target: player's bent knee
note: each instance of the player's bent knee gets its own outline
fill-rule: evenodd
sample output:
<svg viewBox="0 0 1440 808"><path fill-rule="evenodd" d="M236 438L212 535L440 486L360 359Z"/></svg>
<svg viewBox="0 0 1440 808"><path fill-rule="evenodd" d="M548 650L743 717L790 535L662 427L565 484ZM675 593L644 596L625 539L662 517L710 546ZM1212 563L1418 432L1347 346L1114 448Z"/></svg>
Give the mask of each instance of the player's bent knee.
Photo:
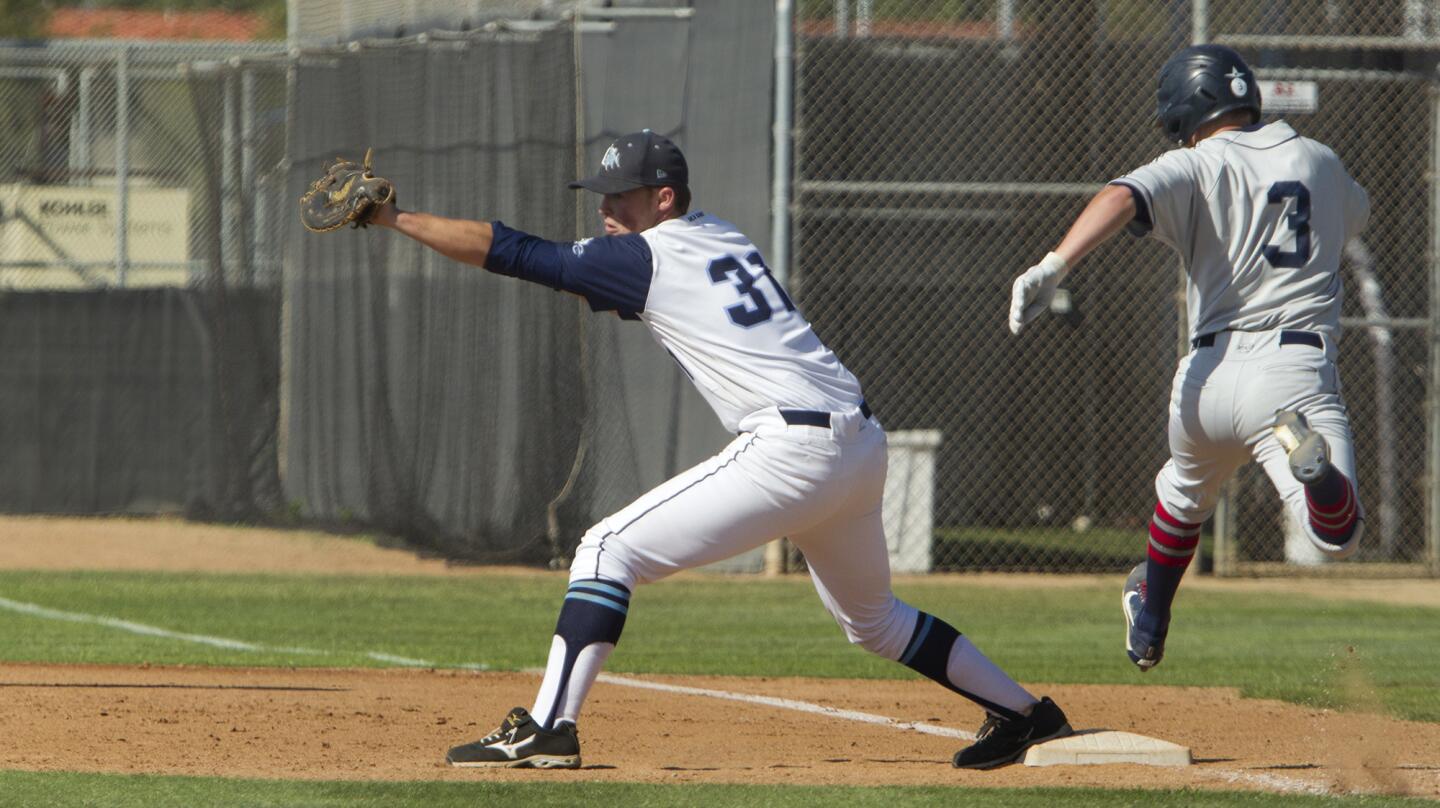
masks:
<svg viewBox="0 0 1440 808"><path fill-rule="evenodd" d="M843 617L837 614L837 619L850 642L870 652L889 659L898 659L905 647L913 628L917 612L915 608L897 599L892 599L889 608L877 615L866 617Z"/></svg>
<svg viewBox="0 0 1440 808"><path fill-rule="evenodd" d="M576 550L570 568L570 580L601 579L615 582L632 591L638 583L644 582L628 558L628 550L601 524L586 533Z"/></svg>
<svg viewBox="0 0 1440 808"><path fill-rule="evenodd" d="M1212 515L1218 499L1218 485L1200 488L1187 484L1180 479L1172 464L1166 464L1156 476L1154 487L1158 503L1169 515L1182 522L1189 523L1204 523Z"/></svg>

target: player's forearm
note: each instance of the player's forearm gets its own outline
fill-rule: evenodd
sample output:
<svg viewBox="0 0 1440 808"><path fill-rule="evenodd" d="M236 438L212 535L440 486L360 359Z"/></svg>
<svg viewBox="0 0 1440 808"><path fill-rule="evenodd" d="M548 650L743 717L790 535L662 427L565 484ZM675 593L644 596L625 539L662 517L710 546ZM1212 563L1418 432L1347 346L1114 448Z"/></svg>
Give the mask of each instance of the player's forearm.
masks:
<svg viewBox="0 0 1440 808"><path fill-rule="evenodd" d="M425 213L394 210L392 215L375 217L374 223L391 228L456 261L482 267L489 254L493 238L493 228L489 222L453 219Z"/></svg>
<svg viewBox="0 0 1440 808"><path fill-rule="evenodd" d="M1118 233L1136 214L1135 202L1129 189L1119 185L1109 185L1099 192L1081 213L1054 252L1062 257L1071 268L1097 247Z"/></svg>

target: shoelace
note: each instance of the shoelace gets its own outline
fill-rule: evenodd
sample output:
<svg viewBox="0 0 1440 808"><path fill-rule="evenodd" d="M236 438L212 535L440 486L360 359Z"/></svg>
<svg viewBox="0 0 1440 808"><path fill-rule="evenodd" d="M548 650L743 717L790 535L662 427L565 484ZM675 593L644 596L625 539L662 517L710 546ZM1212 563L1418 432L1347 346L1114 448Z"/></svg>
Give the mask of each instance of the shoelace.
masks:
<svg viewBox="0 0 1440 808"><path fill-rule="evenodd" d="M500 727L492 733L481 740L481 745L487 745L492 744L504 739L511 734L521 721L517 713L511 713L505 718Z"/></svg>
<svg viewBox="0 0 1440 808"><path fill-rule="evenodd" d="M976 737L977 742L985 740L999 728L1001 721L997 716L987 714L986 718L979 730Z"/></svg>

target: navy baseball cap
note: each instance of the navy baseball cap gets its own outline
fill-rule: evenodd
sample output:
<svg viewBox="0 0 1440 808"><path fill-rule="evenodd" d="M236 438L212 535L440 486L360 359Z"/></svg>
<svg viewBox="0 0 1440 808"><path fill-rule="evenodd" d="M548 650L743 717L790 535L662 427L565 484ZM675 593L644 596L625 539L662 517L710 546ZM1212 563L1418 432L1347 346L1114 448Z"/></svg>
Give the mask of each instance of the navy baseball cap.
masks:
<svg viewBox="0 0 1440 808"><path fill-rule="evenodd" d="M620 137L611 144L603 156L600 169L596 175L569 183L570 189L583 189L602 194L619 193L641 187L688 187L688 166L679 148L667 138L648 129Z"/></svg>

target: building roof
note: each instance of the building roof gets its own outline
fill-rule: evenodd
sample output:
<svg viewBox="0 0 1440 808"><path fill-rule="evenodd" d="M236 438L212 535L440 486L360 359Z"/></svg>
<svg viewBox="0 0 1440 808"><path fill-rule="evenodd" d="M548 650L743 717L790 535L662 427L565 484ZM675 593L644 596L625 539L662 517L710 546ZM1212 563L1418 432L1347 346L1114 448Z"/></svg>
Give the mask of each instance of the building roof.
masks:
<svg viewBox="0 0 1440 808"><path fill-rule="evenodd" d="M246 41L260 39L267 27L266 19L257 14L218 10L196 11L164 11L156 10L59 8L53 11L44 28L44 35L53 38L85 37L94 38L179 40L192 39Z"/></svg>

